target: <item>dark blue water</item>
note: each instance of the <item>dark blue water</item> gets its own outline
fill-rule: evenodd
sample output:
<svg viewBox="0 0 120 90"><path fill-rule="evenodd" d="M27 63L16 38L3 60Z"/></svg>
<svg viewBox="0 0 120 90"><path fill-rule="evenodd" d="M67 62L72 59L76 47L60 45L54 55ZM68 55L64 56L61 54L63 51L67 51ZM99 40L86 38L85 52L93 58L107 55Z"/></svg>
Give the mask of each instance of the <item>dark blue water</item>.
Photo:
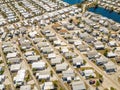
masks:
<svg viewBox="0 0 120 90"><path fill-rule="evenodd" d="M96 7L91 7L93 8L89 8L88 11L93 12L97 14L99 14L110 19L112 19L112 20L117 22L120 23L120 14L119 14L116 12L104 9L105 8L100 7L94 8Z"/></svg>
<svg viewBox="0 0 120 90"><path fill-rule="evenodd" d="M85 0L63 0L63 1L68 3L72 5L75 4L81 3Z"/></svg>
<svg viewBox="0 0 120 90"><path fill-rule="evenodd" d="M88 11L93 12L97 14L99 14L110 19L112 19L112 20L117 22L120 23L120 14L119 14L116 12L104 9L105 8L99 7L96 8L94 7L90 8L89 7ZM63 1L68 3L72 5L74 4L81 3L85 0L63 0Z"/></svg>

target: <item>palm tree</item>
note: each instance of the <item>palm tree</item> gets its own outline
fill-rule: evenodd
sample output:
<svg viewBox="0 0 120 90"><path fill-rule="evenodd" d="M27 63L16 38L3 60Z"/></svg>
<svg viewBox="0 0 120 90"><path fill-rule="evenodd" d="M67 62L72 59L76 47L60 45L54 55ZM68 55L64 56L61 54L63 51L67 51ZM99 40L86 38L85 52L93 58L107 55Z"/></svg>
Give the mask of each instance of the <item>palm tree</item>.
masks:
<svg viewBox="0 0 120 90"><path fill-rule="evenodd" d="M110 11L110 13L114 11L114 7L111 7L109 13Z"/></svg>
<svg viewBox="0 0 120 90"><path fill-rule="evenodd" d="M80 8L83 6L81 4L77 4L77 7Z"/></svg>
<svg viewBox="0 0 120 90"><path fill-rule="evenodd" d="M98 8L98 4L96 4L95 7L95 9Z"/></svg>
<svg viewBox="0 0 120 90"><path fill-rule="evenodd" d="M118 11L118 14L120 14L120 11Z"/></svg>

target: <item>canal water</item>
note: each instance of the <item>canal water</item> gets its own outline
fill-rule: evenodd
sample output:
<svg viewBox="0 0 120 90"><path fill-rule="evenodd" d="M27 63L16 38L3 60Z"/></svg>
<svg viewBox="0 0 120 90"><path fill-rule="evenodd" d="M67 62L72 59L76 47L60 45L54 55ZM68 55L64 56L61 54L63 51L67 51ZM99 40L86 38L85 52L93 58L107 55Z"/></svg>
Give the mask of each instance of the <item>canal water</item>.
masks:
<svg viewBox="0 0 120 90"><path fill-rule="evenodd" d="M96 7L98 8L93 7L91 8L89 8L88 11L93 12L97 14L99 14L103 16L109 18L107 19L112 19L112 20L117 22L120 23L120 14L119 14L116 12L102 8L103 7ZM81 3L85 0L63 0L63 1L68 3L72 5L74 4Z"/></svg>
<svg viewBox="0 0 120 90"><path fill-rule="evenodd" d="M119 14L116 12L102 8L103 7L96 7L98 8L93 7L91 8L89 8L88 11L93 12L97 14L99 14L110 19L112 19L112 20L117 22L120 23L120 14Z"/></svg>
<svg viewBox="0 0 120 90"><path fill-rule="evenodd" d="M68 3L72 5L75 4L81 3L85 0L63 0L63 1Z"/></svg>

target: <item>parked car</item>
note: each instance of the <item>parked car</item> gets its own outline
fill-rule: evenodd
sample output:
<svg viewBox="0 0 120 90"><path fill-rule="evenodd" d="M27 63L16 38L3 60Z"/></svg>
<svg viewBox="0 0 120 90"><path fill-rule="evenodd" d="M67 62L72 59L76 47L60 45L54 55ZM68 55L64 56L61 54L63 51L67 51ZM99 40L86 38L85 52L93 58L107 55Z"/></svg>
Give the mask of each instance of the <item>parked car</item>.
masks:
<svg viewBox="0 0 120 90"><path fill-rule="evenodd" d="M79 71L79 72L83 77L85 75L83 71Z"/></svg>
<svg viewBox="0 0 120 90"><path fill-rule="evenodd" d="M95 84L95 80L91 80L90 79L89 84Z"/></svg>

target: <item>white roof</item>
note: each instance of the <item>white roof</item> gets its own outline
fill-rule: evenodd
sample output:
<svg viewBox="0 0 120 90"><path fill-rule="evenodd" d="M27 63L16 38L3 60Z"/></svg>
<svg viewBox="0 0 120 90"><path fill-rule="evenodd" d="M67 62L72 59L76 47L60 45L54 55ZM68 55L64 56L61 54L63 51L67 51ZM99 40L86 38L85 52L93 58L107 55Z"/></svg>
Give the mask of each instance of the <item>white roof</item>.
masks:
<svg viewBox="0 0 120 90"><path fill-rule="evenodd" d="M53 59L51 59L51 64L57 64L62 62L62 57L57 57Z"/></svg>
<svg viewBox="0 0 120 90"><path fill-rule="evenodd" d="M76 82L72 82L72 86L73 90L86 90L86 89L85 85L83 81L74 81Z"/></svg>
<svg viewBox="0 0 120 90"><path fill-rule="evenodd" d="M112 52L108 52L107 55L109 57L116 56L116 54L111 51Z"/></svg>
<svg viewBox="0 0 120 90"><path fill-rule="evenodd" d="M38 79L46 79L50 77L49 73L48 75L40 75L39 74Z"/></svg>
<svg viewBox="0 0 120 90"><path fill-rule="evenodd" d="M21 65L22 64L13 64L12 66L11 64L10 71L18 71L20 69Z"/></svg>
<svg viewBox="0 0 120 90"><path fill-rule="evenodd" d="M116 45L116 41L110 41L109 44L110 46L115 45Z"/></svg>
<svg viewBox="0 0 120 90"><path fill-rule="evenodd" d="M19 82L23 82L25 77L25 71L26 70L22 69L18 71L16 76L14 77L14 81Z"/></svg>
<svg viewBox="0 0 120 90"><path fill-rule="evenodd" d="M32 56L28 56L26 59L29 61L36 61L40 59L40 56L38 55L34 55Z"/></svg>
<svg viewBox="0 0 120 90"><path fill-rule="evenodd" d="M53 82L45 82L44 85L44 90L47 90L54 89L54 85Z"/></svg>
<svg viewBox="0 0 120 90"><path fill-rule="evenodd" d="M56 71L61 71L67 69L68 65L67 63L63 63L61 64L57 64L56 67Z"/></svg>
<svg viewBox="0 0 120 90"><path fill-rule="evenodd" d="M85 76L90 76L90 75L94 76L95 74L93 70L91 69L87 70L84 70Z"/></svg>
<svg viewBox="0 0 120 90"><path fill-rule="evenodd" d="M25 86L21 86L20 89L21 90L31 90L31 86L29 85L23 85Z"/></svg>
<svg viewBox="0 0 120 90"><path fill-rule="evenodd" d="M56 54L54 53L50 53L52 54L48 54L48 58L55 58L56 56Z"/></svg>
<svg viewBox="0 0 120 90"><path fill-rule="evenodd" d="M63 77L68 79L72 77L75 77L75 73L71 68L67 69L69 70L63 71L62 72Z"/></svg>
<svg viewBox="0 0 120 90"><path fill-rule="evenodd" d="M34 36L38 33L35 31L31 32L29 32L29 36L32 37L36 37Z"/></svg>
<svg viewBox="0 0 120 90"><path fill-rule="evenodd" d="M45 66L45 62L41 61L37 62L32 63L32 68L36 68L36 69L40 68L44 68Z"/></svg>
<svg viewBox="0 0 120 90"><path fill-rule="evenodd" d="M55 39L54 44L61 44L61 41L60 40L56 40Z"/></svg>
<svg viewBox="0 0 120 90"><path fill-rule="evenodd" d="M9 58L16 57L17 56L17 52L13 52L15 53L8 53L6 57Z"/></svg>
<svg viewBox="0 0 120 90"><path fill-rule="evenodd" d="M0 75L0 82L4 80L5 79L5 75Z"/></svg>
<svg viewBox="0 0 120 90"><path fill-rule="evenodd" d="M81 45L83 43L79 40L75 40L74 44L77 45Z"/></svg>
<svg viewBox="0 0 120 90"><path fill-rule="evenodd" d="M6 87L5 86L4 84L0 84L0 90L2 90Z"/></svg>
<svg viewBox="0 0 120 90"><path fill-rule="evenodd" d="M102 62L108 62L108 58L107 58L103 56L101 56L101 57L96 59L96 62L99 62L97 63Z"/></svg>
<svg viewBox="0 0 120 90"><path fill-rule="evenodd" d="M68 52L69 51L67 47L61 47L61 51L64 53Z"/></svg>
<svg viewBox="0 0 120 90"><path fill-rule="evenodd" d="M73 58L73 64L78 64L76 63L82 64L83 63L83 59L82 56L77 56L79 57Z"/></svg>
<svg viewBox="0 0 120 90"><path fill-rule="evenodd" d="M104 64L105 68L108 69L115 69L116 67L116 66L113 62L109 61L108 63Z"/></svg>
<svg viewBox="0 0 120 90"><path fill-rule="evenodd" d="M34 55L34 51L27 51L25 54L25 56L29 56Z"/></svg>

